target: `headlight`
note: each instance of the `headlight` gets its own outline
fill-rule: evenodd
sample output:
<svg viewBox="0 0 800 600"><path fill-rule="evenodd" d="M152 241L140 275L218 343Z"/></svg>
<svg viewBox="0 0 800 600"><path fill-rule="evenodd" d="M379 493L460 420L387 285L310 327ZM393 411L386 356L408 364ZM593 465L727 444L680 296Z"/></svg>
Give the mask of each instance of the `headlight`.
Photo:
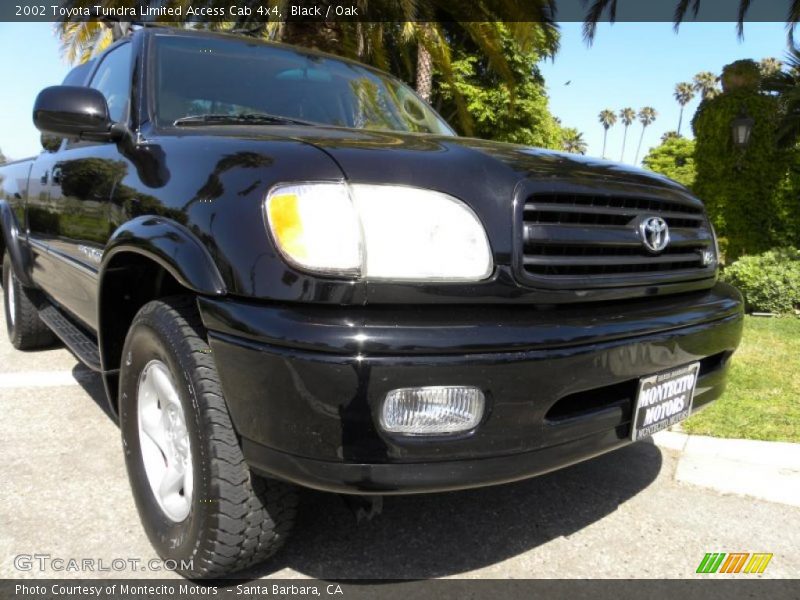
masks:
<svg viewBox="0 0 800 600"><path fill-rule="evenodd" d="M362 262L360 225L348 192L344 184L326 183L281 186L274 188L268 196L266 203L267 220L276 244L286 259L295 266L321 272L348 274L359 274Z"/></svg>
<svg viewBox="0 0 800 600"><path fill-rule="evenodd" d="M307 183L276 186L266 199L266 214L269 227L277 246L290 263L314 272L354 275L369 279L475 281L487 278L493 270L491 251L484 228L472 210L460 200L443 193L411 187L336 183Z"/></svg>

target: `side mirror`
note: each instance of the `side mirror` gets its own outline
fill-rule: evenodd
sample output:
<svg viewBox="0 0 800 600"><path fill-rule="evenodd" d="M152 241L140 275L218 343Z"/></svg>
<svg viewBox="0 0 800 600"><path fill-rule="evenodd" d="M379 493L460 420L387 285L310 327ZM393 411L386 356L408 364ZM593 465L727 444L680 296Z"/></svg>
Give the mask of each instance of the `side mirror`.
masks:
<svg viewBox="0 0 800 600"><path fill-rule="evenodd" d="M34 104L33 117L34 124L42 133L55 135L63 137L102 141L110 139L112 123L105 97L97 89L75 86L54 86L43 89L38 95Z"/></svg>

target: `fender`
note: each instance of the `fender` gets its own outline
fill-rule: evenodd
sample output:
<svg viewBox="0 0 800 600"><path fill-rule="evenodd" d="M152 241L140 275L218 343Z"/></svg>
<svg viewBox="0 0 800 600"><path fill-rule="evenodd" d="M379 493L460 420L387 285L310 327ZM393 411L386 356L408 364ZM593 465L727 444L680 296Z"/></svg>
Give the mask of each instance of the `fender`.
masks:
<svg viewBox="0 0 800 600"><path fill-rule="evenodd" d="M106 269L115 255L124 252L131 252L143 255L155 261L170 273L181 285L194 292L207 295L224 295L227 290L218 268L206 248L194 234L184 226L174 221L155 216L140 216L120 226L112 235L104 252L99 274L99 285L101 290Z"/></svg>
<svg viewBox="0 0 800 600"><path fill-rule="evenodd" d="M35 287L30 275L31 269L31 256L27 245L22 243L19 236L19 230L16 218L9 204L6 200L0 200L0 225L5 243L6 250L8 251L15 275L19 279L21 283L27 287Z"/></svg>
<svg viewBox="0 0 800 600"><path fill-rule="evenodd" d="M180 285L200 295L217 296L226 294L226 287L218 268L206 248L194 234L181 224L158 216L141 216L122 225L113 233L104 252L98 275L98 342L102 375L111 413L116 415L116 393L118 381L119 359L116 355L121 349L119 338L124 339L124 331L113 332L115 319L107 324L104 317L105 295L109 280L109 269L113 271L115 255L135 254L145 257L164 268ZM129 320L134 314L121 316L123 321ZM128 327L126 323L119 325L124 329Z"/></svg>

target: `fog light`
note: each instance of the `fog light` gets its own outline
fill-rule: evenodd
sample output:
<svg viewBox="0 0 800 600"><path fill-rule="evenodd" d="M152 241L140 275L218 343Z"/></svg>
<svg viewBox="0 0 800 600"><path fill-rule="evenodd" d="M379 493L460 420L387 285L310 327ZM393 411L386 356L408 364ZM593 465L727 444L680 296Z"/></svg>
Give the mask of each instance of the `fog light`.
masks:
<svg viewBox="0 0 800 600"><path fill-rule="evenodd" d="M380 426L387 432L409 435L438 435L459 433L473 430L479 423L483 415L485 401L483 392L475 387L455 386L431 386L425 387L396 389L388 393L384 401L380 416Z"/></svg>

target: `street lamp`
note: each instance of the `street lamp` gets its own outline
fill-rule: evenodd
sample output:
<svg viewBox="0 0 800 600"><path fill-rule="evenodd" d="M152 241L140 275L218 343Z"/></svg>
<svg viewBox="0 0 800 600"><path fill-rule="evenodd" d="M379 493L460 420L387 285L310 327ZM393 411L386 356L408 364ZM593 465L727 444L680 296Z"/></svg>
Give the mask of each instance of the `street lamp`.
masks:
<svg viewBox="0 0 800 600"><path fill-rule="evenodd" d="M739 116L731 122L731 126L734 144L737 148L742 149L746 148L749 142L754 124L755 122L753 118L749 117L743 107Z"/></svg>

